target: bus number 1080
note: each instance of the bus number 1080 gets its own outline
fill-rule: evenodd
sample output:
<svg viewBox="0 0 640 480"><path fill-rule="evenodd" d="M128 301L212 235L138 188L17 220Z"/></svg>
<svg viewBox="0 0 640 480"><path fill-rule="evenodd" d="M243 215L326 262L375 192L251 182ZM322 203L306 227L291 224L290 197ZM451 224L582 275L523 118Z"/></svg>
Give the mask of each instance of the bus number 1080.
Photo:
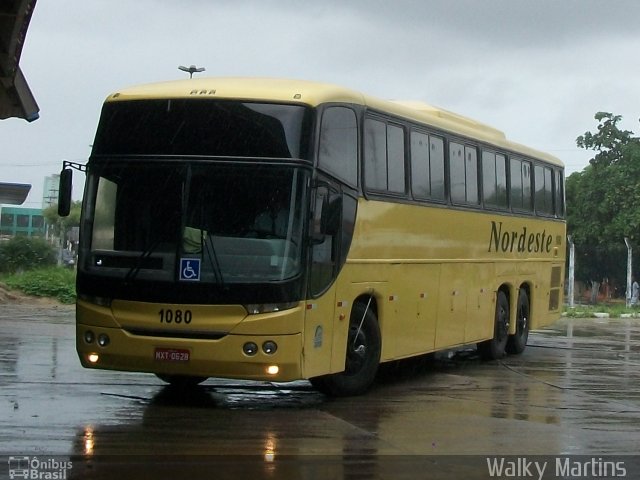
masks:
<svg viewBox="0 0 640 480"><path fill-rule="evenodd" d="M183 323L187 324L191 323L192 319L192 314L191 310L171 309L162 309L158 312L160 317L160 323L172 323L179 324Z"/></svg>

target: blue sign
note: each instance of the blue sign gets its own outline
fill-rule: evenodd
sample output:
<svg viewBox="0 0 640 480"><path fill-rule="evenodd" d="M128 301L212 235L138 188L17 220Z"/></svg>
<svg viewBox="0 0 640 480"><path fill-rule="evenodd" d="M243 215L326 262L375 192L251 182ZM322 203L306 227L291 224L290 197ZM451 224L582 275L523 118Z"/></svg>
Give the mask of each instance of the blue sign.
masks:
<svg viewBox="0 0 640 480"><path fill-rule="evenodd" d="M200 274L201 260L197 258L181 258L180 269L180 281L200 281Z"/></svg>

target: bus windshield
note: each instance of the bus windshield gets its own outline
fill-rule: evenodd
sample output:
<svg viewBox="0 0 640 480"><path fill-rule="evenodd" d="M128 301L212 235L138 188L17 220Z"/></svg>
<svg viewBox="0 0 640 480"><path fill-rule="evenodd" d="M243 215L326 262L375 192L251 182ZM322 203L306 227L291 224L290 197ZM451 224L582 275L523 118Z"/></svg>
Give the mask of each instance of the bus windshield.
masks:
<svg viewBox="0 0 640 480"><path fill-rule="evenodd" d="M222 284L276 282L291 279L300 273L302 261L301 249L307 174L302 169L288 166L279 166L216 164L209 162L143 162L137 161L103 161L93 165L88 177L87 218L94 218L90 230L87 260L83 267L92 272L131 280L135 278L171 282L178 281Z"/></svg>
<svg viewBox="0 0 640 480"><path fill-rule="evenodd" d="M108 102L103 108L100 123L93 146L93 155L162 155L270 158L294 158L309 159L312 116L310 108L297 105L257 103L223 100L182 99L160 99L156 100Z"/></svg>

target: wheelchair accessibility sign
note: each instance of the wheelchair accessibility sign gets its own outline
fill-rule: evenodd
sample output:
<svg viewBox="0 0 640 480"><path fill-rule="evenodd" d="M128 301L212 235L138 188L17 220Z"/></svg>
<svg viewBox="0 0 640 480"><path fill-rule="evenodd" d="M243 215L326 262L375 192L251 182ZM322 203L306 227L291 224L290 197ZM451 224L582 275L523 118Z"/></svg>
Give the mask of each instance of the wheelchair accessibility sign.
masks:
<svg viewBox="0 0 640 480"><path fill-rule="evenodd" d="M197 258L181 258L180 267L180 281L200 281L200 274L201 260Z"/></svg>

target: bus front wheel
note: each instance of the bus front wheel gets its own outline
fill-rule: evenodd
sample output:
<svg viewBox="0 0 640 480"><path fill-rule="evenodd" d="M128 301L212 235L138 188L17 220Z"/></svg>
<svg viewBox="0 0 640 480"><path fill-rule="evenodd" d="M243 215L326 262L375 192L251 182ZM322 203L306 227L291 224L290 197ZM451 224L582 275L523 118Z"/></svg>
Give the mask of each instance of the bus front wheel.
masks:
<svg viewBox="0 0 640 480"><path fill-rule="evenodd" d="M315 388L330 396L350 396L362 394L370 387L374 380L378 369L381 352L381 334L375 313L369 306L362 304L355 304L351 314L348 334L345 367L343 372L313 378L309 380Z"/></svg>
<svg viewBox="0 0 640 480"><path fill-rule="evenodd" d="M530 308L528 296L525 289L520 289L518 299L516 317L516 333L509 336L506 347L507 354L519 354L524 351L527 343L529 331L529 316Z"/></svg>
<svg viewBox="0 0 640 480"><path fill-rule="evenodd" d="M477 348L482 359L487 360L494 360L504 357L508 340L509 320L510 315L509 310L509 302L507 296L503 291L499 291L496 300L496 307L494 323L494 334L492 339L479 343Z"/></svg>

